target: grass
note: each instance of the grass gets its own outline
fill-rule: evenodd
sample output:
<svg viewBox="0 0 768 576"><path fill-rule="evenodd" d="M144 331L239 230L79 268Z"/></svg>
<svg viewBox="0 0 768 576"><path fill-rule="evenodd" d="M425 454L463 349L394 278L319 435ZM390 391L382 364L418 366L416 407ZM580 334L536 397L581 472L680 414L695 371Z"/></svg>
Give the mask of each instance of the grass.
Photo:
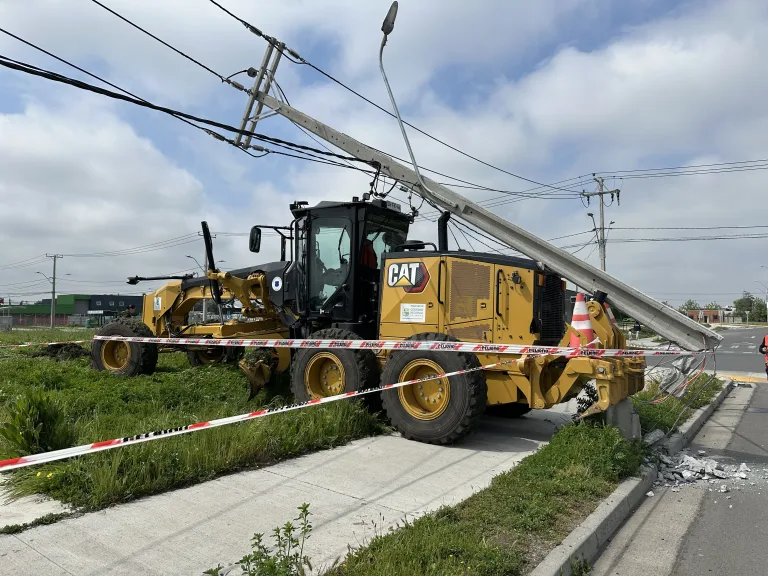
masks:
<svg viewBox="0 0 768 576"><path fill-rule="evenodd" d="M9 332L0 331L0 345L49 342L55 341L84 340L90 339L95 334L96 330L92 329L70 327L53 329L47 328L38 328L25 330L15 329Z"/></svg>
<svg viewBox="0 0 768 576"><path fill-rule="evenodd" d="M0 535L4 534L6 535L17 534L34 527L52 524L60 520L76 516L76 513L70 512L64 512L62 513L49 513L29 523L8 525L0 527Z"/></svg>
<svg viewBox="0 0 768 576"><path fill-rule="evenodd" d="M616 429L584 423L565 427L555 434L551 442L536 453L527 457L514 469L496 476L490 486L456 506L445 507L389 532L375 536L367 545L352 552L329 573L334 576L463 575L499 576L524 574L531 569L608 495L614 490L620 481L636 472L642 462L643 450L640 443L626 443Z"/></svg>
<svg viewBox="0 0 768 576"><path fill-rule="evenodd" d="M639 414L643 433L649 432L654 429L660 429L666 433L673 431L690 417L694 411L709 404L723 388L723 381L717 378L713 379L710 375L702 374L689 384L683 397L679 398L661 393L658 382L650 382L643 391L631 396L635 409ZM654 404L647 403L657 398L667 398L663 402Z"/></svg>
<svg viewBox="0 0 768 576"><path fill-rule="evenodd" d="M384 428L378 416L369 414L363 407L345 401L267 417L262 419L84 456L65 461L12 471L7 486L14 496L42 493L83 510L93 510L158 492L207 480L232 471L261 466L310 451L333 447L357 438L381 432ZM248 403L247 379L234 364L191 368L182 353L161 354L156 374L129 378L116 377L90 369L89 358L57 362L48 358L32 358L30 348L13 351L0 361L0 423L9 421L11 406L17 404L17 398L32 389L43 390L63 413L67 424L74 431L74 445L120 437L243 413L267 405L280 405L292 402L285 377L280 384L263 390ZM64 339L63 330L52 334L22 333L22 341L34 334L43 341ZM17 456L10 442L0 436L0 458ZM0 333L0 342L18 338L16 333Z"/></svg>

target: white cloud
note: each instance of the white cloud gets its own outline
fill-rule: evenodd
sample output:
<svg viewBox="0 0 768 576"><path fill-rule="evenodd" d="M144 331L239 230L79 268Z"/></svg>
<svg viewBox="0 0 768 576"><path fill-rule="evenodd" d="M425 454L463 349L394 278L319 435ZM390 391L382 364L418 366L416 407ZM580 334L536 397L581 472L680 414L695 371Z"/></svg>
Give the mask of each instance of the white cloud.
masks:
<svg viewBox="0 0 768 576"><path fill-rule="evenodd" d="M608 3L597 1L514 3L489 1L485 4L404 2L386 54L386 68L408 119L431 133L505 169L547 182L594 171L768 157L764 141L768 87L762 60L768 49L768 8L752 1L695 2L639 27L615 30L610 41L586 51L575 42L551 53L525 73L504 74L516 63L529 60L573 27L604 17ZM109 109L85 112L75 104L79 96L66 91L69 104L58 110L32 104L23 113L3 116L3 148L10 148L5 132L20 141L6 152L0 186L25 195L5 205L4 233L24 241L24 255L34 255L71 242L70 251L92 251L92 230L97 228L105 248L136 246L196 230L203 217L230 231L246 231L252 223L287 224L290 200L346 199L366 191L368 176L297 161L278 174L274 157L254 161L196 132L180 132L189 159L176 166ZM81 63L101 62L110 75L147 96L202 109L236 123L244 99L94 6L40 0L46 9L1 5L0 17L7 27ZM268 3L258 6L232 0L224 4L270 33L280 36L310 60L320 47L337 75L383 104L387 102L376 63L380 22L390 2ZM624 181L621 205L607 210L618 227L689 226L763 224L768 213L763 197L763 171L737 174ZM762 240L695 243L608 244L608 271L659 297L671 292L735 292L756 286ZM263 43L205 2L190 10L187 3L112 2L108 4L227 74L260 61ZM406 156L396 122L317 76L300 77L298 67L283 63L278 76L295 106L371 145ZM579 201L533 201L496 206L494 211L546 238L587 230L592 225ZM410 130L417 158L426 166L493 187L518 190L531 186L452 152ZM187 268L182 246L175 253L153 252L135 258L136 272ZM273 257L277 250L256 256L244 252L245 238L217 239L217 256L241 265ZM674 235L675 231L616 231L610 238ZM313 143L269 119L258 128ZM205 191L202 185L215 169L227 187ZM57 218L31 213L31 200L55 209ZM79 274L92 278L95 270L78 260ZM0 52L13 54L8 40L0 39ZM495 193L464 192L474 198L496 197ZM435 233L422 223L413 236ZM22 259L5 253L0 263ZM114 264L117 277L124 277L123 265ZM576 244L582 237L557 242Z"/></svg>

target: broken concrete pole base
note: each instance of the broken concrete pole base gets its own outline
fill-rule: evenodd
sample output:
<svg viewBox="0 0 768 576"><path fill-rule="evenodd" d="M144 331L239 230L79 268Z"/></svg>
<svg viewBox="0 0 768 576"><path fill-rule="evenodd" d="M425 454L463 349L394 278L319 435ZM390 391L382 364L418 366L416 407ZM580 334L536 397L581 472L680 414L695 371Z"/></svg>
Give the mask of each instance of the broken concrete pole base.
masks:
<svg viewBox="0 0 768 576"><path fill-rule="evenodd" d="M618 429L626 440L633 440L641 437L641 429L639 416L634 410L632 402L627 397L617 404L609 407L606 411L606 424L614 427Z"/></svg>

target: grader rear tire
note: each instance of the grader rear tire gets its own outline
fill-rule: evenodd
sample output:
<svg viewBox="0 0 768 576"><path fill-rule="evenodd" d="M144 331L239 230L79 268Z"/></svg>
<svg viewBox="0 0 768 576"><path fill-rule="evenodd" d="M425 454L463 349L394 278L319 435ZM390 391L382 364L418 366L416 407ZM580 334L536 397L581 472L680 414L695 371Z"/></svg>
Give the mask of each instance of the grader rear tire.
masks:
<svg viewBox="0 0 768 576"><path fill-rule="evenodd" d="M145 343L93 340L91 347L91 364L93 368L102 371L108 371L114 375L133 376L153 373L157 365L158 357L158 345ZM115 321L100 328L96 334L102 336L149 337L153 336L151 330L140 320L133 318L120 318Z"/></svg>
<svg viewBox="0 0 768 576"><path fill-rule="evenodd" d="M481 370L397 388L382 393L383 407L391 422L402 435L409 439L432 444L451 444L468 434L478 423L484 411L487 398L487 386L485 378ZM385 364L382 374L382 383L393 383L472 368L480 367L477 357L470 353L440 352L429 350L394 351ZM413 336L408 340L435 341L458 341L442 333L421 333Z"/></svg>
<svg viewBox="0 0 768 576"><path fill-rule="evenodd" d="M378 364L374 353L369 350L325 349L302 349L297 352L291 364L291 391L298 402L305 402L310 400L378 386L379 378ZM310 335L310 339L361 340L360 336L348 330L332 328L317 331ZM379 392L365 395L367 405L375 409L380 396ZM358 397L350 400L357 401ZM378 398L368 398L374 396Z"/></svg>

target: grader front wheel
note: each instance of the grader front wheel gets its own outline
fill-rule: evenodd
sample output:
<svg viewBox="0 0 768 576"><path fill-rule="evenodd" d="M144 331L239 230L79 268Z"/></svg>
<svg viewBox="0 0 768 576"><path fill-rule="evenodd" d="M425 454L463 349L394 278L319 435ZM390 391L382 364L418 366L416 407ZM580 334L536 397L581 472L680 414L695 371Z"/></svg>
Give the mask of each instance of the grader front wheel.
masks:
<svg viewBox="0 0 768 576"><path fill-rule="evenodd" d="M291 368L291 389L297 401L304 402L315 399L378 386L379 377L378 366L375 355L369 350L340 349L305 349L298 351L293 360ZM357 340L361 338L356 334L342 329L323 329L310 335L310 339L341 340ZM377 409L378 405L378 393L366 395L367 406Z"/></svg>
<svg viewBox="0 0 768 576"><path fill-rule="evenodd" d="M404 437L423 442L437 444L450 444L465 436L477 425L484 411L487 397L487 385L483 373L478 370L449 377L435 377L441 374L480 367L477 357L470 353L440 352L430 350L394 351L387 360L382 373L382 380L385 384L428 378L424 382L419 382L382 393L383 406L391 422ZM425 333L412 336L410 340L435 341L456 341L452 337L439 333Z"/></svg>

